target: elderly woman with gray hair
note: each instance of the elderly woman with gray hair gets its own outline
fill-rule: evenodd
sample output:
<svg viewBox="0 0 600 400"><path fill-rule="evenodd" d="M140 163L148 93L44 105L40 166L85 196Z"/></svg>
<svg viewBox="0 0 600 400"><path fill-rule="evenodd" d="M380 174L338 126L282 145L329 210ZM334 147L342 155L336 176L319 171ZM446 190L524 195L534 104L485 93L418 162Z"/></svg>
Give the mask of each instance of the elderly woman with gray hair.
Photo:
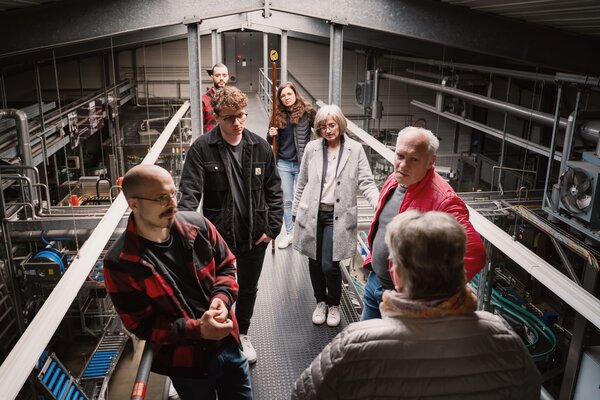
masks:
<svg viewBox="0 0 600 400"><path fill-rule="evenodd" d="M364 150L361 144L345 136L347 122L340 108L335 105L327 105L317 111L314 126L320 139L309 142L306 146L302 160L292 210L295 221L293 247L309 258L309 272L317 304L312 316L312 323L319 325L327 321L327 326L336 326L340 324L341 274L338 261L354 256L356 250L357 224L357 194L359 189L372 207L376 207L379 194Z"/></svg>
<svg viewBox="0 0 600 400"><path fill-rule="evenodd" d="M463 399L470 400L495 399L536 400L540 398L540 375L521 339L501 317L484 311L476 311L476 297L465 285L464 257L466 245L466 234L461 224L450 214L437 211L422 213L416 210L408 210L394 217L387 227L385 242L389 247L395 291L385 290L381 307L382 319L373 319L352 324L337 336L315 359L296 382L292 395L292 400L325 399L438 399Z"/></svg>

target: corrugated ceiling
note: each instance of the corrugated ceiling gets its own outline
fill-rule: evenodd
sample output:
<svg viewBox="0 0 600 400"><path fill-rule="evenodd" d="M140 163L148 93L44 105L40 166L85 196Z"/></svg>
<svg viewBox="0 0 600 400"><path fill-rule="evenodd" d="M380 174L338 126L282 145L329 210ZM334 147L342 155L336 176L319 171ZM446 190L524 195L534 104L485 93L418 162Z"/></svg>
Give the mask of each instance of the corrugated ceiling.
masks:
<svg viewBox="0 0 600 400"><path fill-rule="evenodd" d="M445 3L458 6L463 6L471 9L503 16L509 18L518 19L530 23L547 26L600 39L600 0L595 0L438 0ZM0 12L12 9L35 6L60 0L0 0Z"/></svg>
<svg viewBox="0 0 600 400"><path fill-rule="evenodd" d="M596 0L513 0L439 0L449 4L462 6L481 11L521 20L531 23L552 27L562 30L573 32L600 39L600 1Z"/></svg>
<svg viewBox="0 0 600 400"><path fill-rule="evenodd" d="M59 0L4 0L0 0L0 11L4 11L12 9L42 5L40 4L52 2Z"/></svg>

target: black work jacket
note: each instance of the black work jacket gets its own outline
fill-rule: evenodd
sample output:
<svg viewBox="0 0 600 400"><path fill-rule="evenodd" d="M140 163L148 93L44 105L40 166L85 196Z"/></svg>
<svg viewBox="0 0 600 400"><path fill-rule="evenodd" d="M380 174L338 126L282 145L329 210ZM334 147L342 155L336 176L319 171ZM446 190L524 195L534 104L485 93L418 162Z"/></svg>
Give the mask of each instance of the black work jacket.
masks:
<svg viewBox="0 0 600 400"><path fill-rule="evenodd" d="M179 190L184 194L178 206L179 210L196 210L201 200L203 213L216 227L229 246L238 250L249 250L264 232L273 239L278 235L282 225L283 213L283 197L280 180L271 147L265 140L244 128L242 139L245 145L242 156L243 176L248 202L250 238L248 243L236 243L234 221L234 199L231 188L234 177L227 153L227 144L222 137L219 125L210 132L198 138L191 146L187 154L182 173Z"/></svg>

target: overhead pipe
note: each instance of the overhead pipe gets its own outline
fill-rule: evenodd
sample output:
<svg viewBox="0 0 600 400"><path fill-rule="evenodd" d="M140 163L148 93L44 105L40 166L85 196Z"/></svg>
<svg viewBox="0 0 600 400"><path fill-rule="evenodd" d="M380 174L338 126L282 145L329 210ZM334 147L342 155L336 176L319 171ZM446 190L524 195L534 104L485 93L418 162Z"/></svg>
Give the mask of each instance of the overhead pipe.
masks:
<svg viewBox="0 0 600 400"><path fill-rule="evenodd" d="M4 110L0 110L0 119L6 118L10 118L14 119L17 130L18 145L19 155L21 159L21 164L25 166L33 166L33 159L30 141L27 114L21 110L15 109L8 109ZM39 199L36 192L32 189L31 194L32 198L31 199L33 203L37 202ZM29 169L25 173L30 180L34 183L35 176Z"/></svg>
<svg viewBox="0 0 600 400"><path fill-rule="evenodd" d="M555 84L558 82L581 84L592 87L600 87L600 78L587 76L564 73L557 73L553 75L539 73L514 70L470 64L450 62L445 62L440 60L426 59L412 57L393 55L384 55L384 58L422 64L425 65L438 66L455 69L490 73L495 75L518 78L527 80L538 81Z"/></svg>
<svg viewBox="0 0 600 400"><path fill-rule="evenodd" d="M600 120L592 120L586 122L582 124L579 131L583 139L592 142L600 142Z"/></svg>
<svg viewBox="0 0 600 400"><path fill-rule="evenodd" d="M573 138L575 128L575 124L579 108L582 91L580 87L577 92L576 99L575 107L573 112L569 116L567 120L567 125L564 137L562 154L563 156L561 160L559 172L559 178L563 174L566 168L566 164L570 157Z"/></svg>
<svg viewBox="0 0 600 400"><path fill-rule="evenodd" d="M42 235L47 241L83 241L89 239L94 229L77 228L79 229L57 229L41 230L13 231L11 233L11 238L13 242L20 241L28 241L40 239ZM112 234L111 240L116 240L125 231L126 227L122 226L123 227L117 227Z"/></svg>
<svg viewBox="0 0 600 400"><path fill-rule="evenodd" d="M381 73L380 77L405 83L429 89L458 97L479 105L518 116L525 119L530 119L538 123L548 126L553 126L555 122L555 116L553 115L533 110L520 106L479 95L462 90L442 85L413 79L386 73ZM557 122L559 127L566 128L567 122L566 118L559 118Z"/></svg>

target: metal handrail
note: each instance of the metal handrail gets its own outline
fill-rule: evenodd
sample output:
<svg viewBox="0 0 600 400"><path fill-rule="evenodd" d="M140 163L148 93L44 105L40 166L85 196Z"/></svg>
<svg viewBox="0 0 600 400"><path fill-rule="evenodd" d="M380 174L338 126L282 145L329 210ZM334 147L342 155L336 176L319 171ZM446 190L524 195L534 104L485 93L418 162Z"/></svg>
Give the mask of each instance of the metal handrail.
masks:
<svg viewBox="0 0 600 400"><path fill-rule="evenodd" d="M150 374L153 358L153 351L151 342L145 341L144 346L143 353L138 368L133 388L131 395L130 400L145 400L146 390Z"/></svg>

